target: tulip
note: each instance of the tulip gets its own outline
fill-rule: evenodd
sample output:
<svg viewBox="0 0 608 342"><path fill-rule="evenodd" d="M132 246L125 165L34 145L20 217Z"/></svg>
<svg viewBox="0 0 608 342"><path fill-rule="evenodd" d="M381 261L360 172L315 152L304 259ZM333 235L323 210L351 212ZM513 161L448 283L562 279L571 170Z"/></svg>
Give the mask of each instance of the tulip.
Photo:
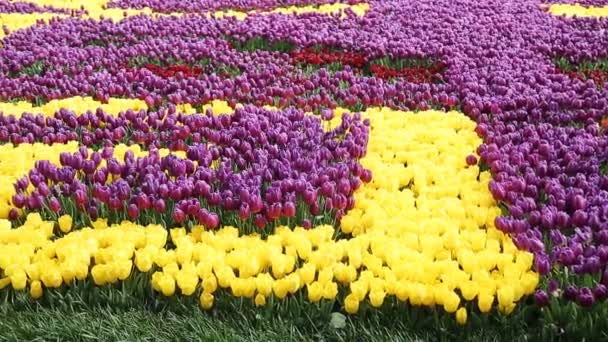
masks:
<svg viewBox="0 0 608 342"><path fill-rule="evenodd" d="M466 308L462 307L456 311L456 320L459 325L465 325L467 321L467 312Z"/></svg>

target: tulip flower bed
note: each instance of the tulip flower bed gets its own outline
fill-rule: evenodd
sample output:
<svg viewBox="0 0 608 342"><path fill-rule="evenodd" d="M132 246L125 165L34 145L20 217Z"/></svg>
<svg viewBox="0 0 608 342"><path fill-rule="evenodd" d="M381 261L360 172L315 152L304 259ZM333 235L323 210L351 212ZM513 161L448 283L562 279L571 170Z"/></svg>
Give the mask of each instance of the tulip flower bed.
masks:
<svg viewBox="0 0 608 342"><path fill-rule="evenodd" d="M601 89L608 80L608 59L600 60L595 62L585 61L575 64L570 62L564 58L559 58L555 60L558 71L564 73L573 78L581 80L591 79Z"/></svg>
<svg viewBox="0 0 608 342"><path fill-rule="evenodd" d="M79 311L142 309L152 323L168 312L179 313L185 322L234 321L242 313L247 329L280 319L318 337L337 333L336 339L392 339L375 333L397 327L423 335L475 339L489 330L499 339L607 338L608 256L608 100L605 1L464 1L297 0L195 1L117 0L73 1L0 1L0 22L3 26L0 56L0 310L10 316L50 310ZM2 321L0 331L14 331L13 339L31 339L16 322ZM58 331L57 339L72 339Z"/></svg>

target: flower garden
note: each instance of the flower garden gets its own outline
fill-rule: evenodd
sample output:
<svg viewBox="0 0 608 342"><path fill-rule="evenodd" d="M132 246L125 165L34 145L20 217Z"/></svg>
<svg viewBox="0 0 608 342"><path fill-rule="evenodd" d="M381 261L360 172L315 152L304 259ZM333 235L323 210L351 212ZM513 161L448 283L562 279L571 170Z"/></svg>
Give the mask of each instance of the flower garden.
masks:
<svg viewBox="0 0 608 342"><path fill-rule="evenodd" d="M503 1L351 0L91 0L4 0L0 2L0 308L0 340L130 340L134 339L287 340L530 339L608 339L608 38L608 0L507 0Z"/></svg>

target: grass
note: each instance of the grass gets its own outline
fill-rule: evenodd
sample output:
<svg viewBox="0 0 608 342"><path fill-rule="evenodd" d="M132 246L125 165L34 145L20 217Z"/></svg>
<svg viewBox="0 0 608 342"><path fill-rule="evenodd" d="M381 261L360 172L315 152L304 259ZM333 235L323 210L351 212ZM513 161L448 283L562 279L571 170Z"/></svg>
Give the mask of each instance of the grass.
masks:
<svg viewBox="0 0 608 342"><path fill-rule="evenodd" d="M107 308L99 308L82 311L76 310L40 307L36 310L15 311L11 310L2 310L3 318L0 322L0 341L165 341L400 341L451 340L447 337L435 333L415 331L398 323L391 325L380 325L378 321L348 318L345 327L341 329L334 328L328 323L317 327L310 325L296 325L291 319L278 316L270 320L251 316L237 312L232 312L228 315L221 315L204 312L195 308L188 315L165 310L157 313L141 308L134 308L130 310L114 310ZM495 330L476 330L463 341L501 341L501 331Z"/></svg>
<svg viewBox="0 0 608 342"><path fill-rule="evenodd" d="M332 301L323 301L316 304L308 303L299 293L280 301L270 297L267 305L262 308L255 308L251 300L232 297L227 291L216 291L215 306L211 311L203 311L198 304L198 295L165 297L152 293L148 275L139 274L118 285L98 287L87 280L47 291L39 301L32 300L27 292L3 289L0 293L0 341L192 341L415 341L440 340L485 341L528 340L526 319L536 316L537 310L529 310L531 306L523 305L508 317L495 313L482 316L472 315L468 327L456 326L455 319L440 308L435 309L397 305L395 300L387 300L381 310L364 309L357 316L345 316L340 313L340 305ZM331 319L345 318L345 324L338 329Z"/></svg>
<svg viewBox="0 0 608 342"><path fill-rule="evenodd" d="M267 305L256 309L250 299L236 298L223 289L215 293L215 307L205 312L198 306L198 295L165 297L152 291L148 275L138 274L117 285L97 287L89 280L76 282L70 286L46 291L43 297L37 301L31 299L27 292L8 289L0 290L0 341L283 341L537 341L606 340L608 336L608 306L600 303L591 308L583 308L574 303L565 303L555 300L548 306L541 309L534 305L532 298L528 297L520 302L514 312L507 316L500 314L494 309L488 314L478 314L474 303L467 303L469 318L466 326L457 326L453 316L444 312L442 308L413 306L397 302L394 298L388 298L380 309L372 309L365 304L359 314L352 316L343 314L340 301L324 301L314 304L306 301L300 292L281 301L269 296Z"/></svg>

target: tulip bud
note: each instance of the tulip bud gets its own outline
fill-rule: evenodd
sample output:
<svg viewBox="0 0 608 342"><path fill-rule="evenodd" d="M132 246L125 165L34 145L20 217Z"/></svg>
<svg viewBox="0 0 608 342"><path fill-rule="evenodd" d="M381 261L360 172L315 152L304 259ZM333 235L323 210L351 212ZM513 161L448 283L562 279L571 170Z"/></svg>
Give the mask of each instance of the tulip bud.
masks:
<svg viewBox="0 0 608 342"><path fill-rule="evenodd" d="M49 201L49 208L55 213L59 213L61 210L61 205L58 199L54 197L52 197Z"/></svg>
<svg viewBox="0 0 608 342"><path fill-rule="evenodd" d="M466 161L467 165L472 166L477 164L477 158L473 155L469 155L466 157Z"/></svg>
<svg viewBox="0 0 608 342"><path fill-rule="evenodd" d="M162 199L156 199L153 204L153 207L156 212L160 213L164 213L166 208L165 203L166 202Z"/></svg>
<svg viewBox="0 0 608 342"><path fill-rule="evenodd" d="M181 210L176 208L173 213L172 216L173 220L178 224L182 224L184 222L186 217L185 213Z"/></svg>
<svg viewBox="0 0 608 342"><path fill-rule="evenodd" d="M263 215L259 214L256 214L254 221L255 226L259 229L261 230L264 229L267 223L266 219Z"/></svg>
<svg viewBox="0 0 608 342"><path fill-rule="evenodd" d="M283 215L286 217L294 217L296 214L296 210L295 205L291 202L287 202L283 207Z"/></svg>
<svg viewBox="0 0 608 342"><path fill-rule="evenodd" d="M537 290L534 297L535 301L536 304L540 307L547 306L549 303L549 297L547 293L545 291L541 290Z"/></svg>
<svg viewBox="0 0 608 342"><path fill-rule="evenodd" d="M130 204L127 209L127 213L130 219L134 221L135 220L136 220L139 215L139 211L138 207L134 204Z"/></svg>
<svg viewBox="0 0 608 342"><path fill-rule="evenodd" d="M549 273L551 266L548 258L544 256L540 255L536 257L535 258L534 262L535 268L535 270L542 275L545 275Z"/></svg>
<svg viewBox="0 0 608 342"><path fill-rule="evenodd" d="M579 304L580 305L584 307L590 307L594 304L595 300L592 290L586 287L584 287L579 290L577 297L576 295L576 300Z"/></svg>

